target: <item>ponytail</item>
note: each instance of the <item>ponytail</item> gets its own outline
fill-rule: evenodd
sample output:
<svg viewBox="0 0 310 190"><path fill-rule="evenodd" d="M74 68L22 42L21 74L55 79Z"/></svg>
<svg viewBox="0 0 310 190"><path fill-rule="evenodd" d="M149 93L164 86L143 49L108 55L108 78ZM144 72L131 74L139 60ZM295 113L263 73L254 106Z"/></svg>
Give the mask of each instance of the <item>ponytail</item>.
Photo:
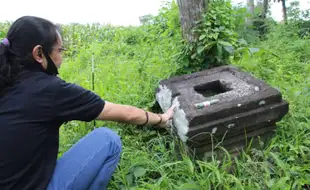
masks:
<svg viewBox="0 0 310 190"><path fill-rule="evenodd" d="M0 91L2 91L6 86L10 84L12 75L11 70L11 64L9 60L9 51L8 49L10 44L7 38L4 38L0 44Z"/></svg>

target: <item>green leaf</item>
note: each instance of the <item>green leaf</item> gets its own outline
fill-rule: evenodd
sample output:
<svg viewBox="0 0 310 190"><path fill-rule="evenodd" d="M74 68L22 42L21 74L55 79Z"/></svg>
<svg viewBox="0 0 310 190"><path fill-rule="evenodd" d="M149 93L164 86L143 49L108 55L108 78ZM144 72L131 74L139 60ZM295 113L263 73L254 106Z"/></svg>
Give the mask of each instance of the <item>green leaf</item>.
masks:
<svg viewBox="0 0 310 190"><path fill-rule="evenodd" d="M214 32L219 32L221 30L219 28L215 28L211 30ZM216 24L217 24L217 23L216 22Z"/></svg>
<svg viewBox="0 0 310 190"><path fill-rule="evenodd" d="M202 34L199 38L199 40L203 40L206 36L207 35Z"/></svg>
<svg viewBox="0 0 310 190"><path fill-rule="evenodd" d="M129 186L131 186L133 183L133 177L131 173L127 175L126 176L126 180Z"/></svg>
<svg viewBox="0 0 310 190"><path fill-rule="evenodd" d="M216 43L215 41L213 42L211 42L205 45L205 49L208 50L212 48Z"/></svg>
<svg viewBox="0 0 310 190"><path fill-rule="evenodd" d="M219 36L219 33L215 33L211 36L216 40L217 40Z"/></svg>
<svg viewBox="0 0 310 190"><path fill-rule="evenodd" d="M232 44L226 41L219 40L218 43L224 46L232 46Z"/></svg>
<svg viewBox="0 0 310 190"><path fill-rule="evenodd" d="M199 54L204 51L205 47L203 46L199 46L197 49L197 53Z"/></svg>
<svg viewBox="0 0 310 190"><path fill-rule="evenodd" d="M195 53L191 55L191 59L195 59L197 57L197 53Z"/></svg>
<svg viewBox="0 0 310 190"><path fill-rule="evenodd" d="M186 159L185 162L187 164L189 171L193 176L194 173L194 167L192 161L190 159Z"/></svg>
<svg viewBox="0 0 310 190"><path fill-rule="evenodd" d="M144 175L145 175L146 171L146 169L141 167L136 167L138 168L135 168L133 173L136 178L140 177Z"/></svg>
<svg viewBox="0 0 310 190"><path fill-rule="evenodd" d="M215 57L218 57L218 61L221 62L221 60L223 53L222 48L223 50L223 46L221 46L218 42L217 47L217 56Z"/></svg>
<svg viewBox="0 0 310 190"><path fill-rule="evenodd" d="M224 46L225 51L232 55L233 53L234 55L234 47L232 46Z"/></svg>

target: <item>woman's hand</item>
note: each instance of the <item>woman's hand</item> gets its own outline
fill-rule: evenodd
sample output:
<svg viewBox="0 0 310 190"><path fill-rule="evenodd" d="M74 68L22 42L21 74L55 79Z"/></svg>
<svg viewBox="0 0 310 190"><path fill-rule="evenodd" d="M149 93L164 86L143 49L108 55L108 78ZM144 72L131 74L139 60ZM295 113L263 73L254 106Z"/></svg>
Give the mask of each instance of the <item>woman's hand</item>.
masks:
<svg viewBox="0 0 310 190"><path fill-rule="evenodd" d="M168 125L168 121L173 118L174 114L174 110L176 106L175 105L171 106L164 114L161 114L162 120L163 121L159 124L157 125L161 128L167 128L171 126Z"/></svg>

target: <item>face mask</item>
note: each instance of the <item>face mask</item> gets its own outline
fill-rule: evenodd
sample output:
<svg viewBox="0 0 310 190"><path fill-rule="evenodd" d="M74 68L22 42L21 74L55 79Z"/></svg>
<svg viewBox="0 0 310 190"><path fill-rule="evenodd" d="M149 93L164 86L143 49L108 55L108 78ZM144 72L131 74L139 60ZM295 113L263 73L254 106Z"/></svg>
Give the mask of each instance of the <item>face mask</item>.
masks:
<svg viewBox="0 0 310 190"><path fill-rule="evenodd" d="M47 60L47 70L46 68L45 72L52 75L56 75L60 73L58 73L58 68L56 67L54 63L49 56L44 50L43 52Z"/></svg>

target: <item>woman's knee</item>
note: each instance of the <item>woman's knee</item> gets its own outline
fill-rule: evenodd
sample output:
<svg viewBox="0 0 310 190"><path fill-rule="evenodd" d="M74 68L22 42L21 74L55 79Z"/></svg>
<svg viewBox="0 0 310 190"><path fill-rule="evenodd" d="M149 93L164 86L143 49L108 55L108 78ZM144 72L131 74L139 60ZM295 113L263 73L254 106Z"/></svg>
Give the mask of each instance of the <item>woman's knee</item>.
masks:
<svg viewBox="0 0 310 190"><path fill-rule="evenodd" d="M106 127L101 127L94 129L94 131L93 132L100 136L102 136L103 139L105 139L105 141L109 141L111 144L117 146L121 151L122 147L122 144L120 136L114 131Z"/></svg>

